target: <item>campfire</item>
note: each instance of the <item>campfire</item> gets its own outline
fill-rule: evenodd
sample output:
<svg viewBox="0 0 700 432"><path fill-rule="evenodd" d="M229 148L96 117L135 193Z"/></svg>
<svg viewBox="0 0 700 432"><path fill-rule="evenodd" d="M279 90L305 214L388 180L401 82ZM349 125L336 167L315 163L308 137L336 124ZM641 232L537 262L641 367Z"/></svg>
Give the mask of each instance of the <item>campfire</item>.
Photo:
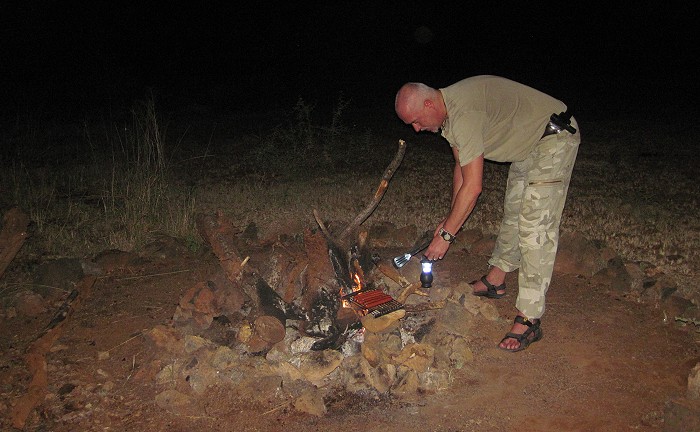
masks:
<svg viewBox="0 0 700 432"><path fill-rule="evenodd" d="M264 358L269 362L264 368L250 366L254 372L283 377L284 382L304 380L317 388L329 388L327 380L340 380L346 391L371 391L380 393L417 394L417 390L430 391L448 387L450 379L449 368L459 368L472 357L465 340L451 329L464 328L468 307L477 311L468 296L460 295L467 289L446 290L441 297L434 294L442 291L433 288L429 294L421 289L419 261L400 269L392 265L391 257L382 257L372 249L368 231L359 227L378 205L405 153L405 143L400 140L398 152L384 173L372 201L342 230L330 231L316 210L312 211L318 227L305 229L302 235L275 239L259 244L243 238L240 231L220 211L213 215L201 215L197 221L198 229L218 259L222 271L190 288L180 301L169 329L160 328L154 337L155 344L187 338L200 347L202 338L218 344L219 348L191 362L201 369L217 369L195 382L212 381L221 376L220 369L239 368L256 358ZM444 312L447 325L438 331L435 317L428 312L436 310ZM162 372L171 376L177 364ZM189 386L193 372L186 370ZM221 357L237 359L221 363ZM218 337L212 329L220 329Z"/></svg>

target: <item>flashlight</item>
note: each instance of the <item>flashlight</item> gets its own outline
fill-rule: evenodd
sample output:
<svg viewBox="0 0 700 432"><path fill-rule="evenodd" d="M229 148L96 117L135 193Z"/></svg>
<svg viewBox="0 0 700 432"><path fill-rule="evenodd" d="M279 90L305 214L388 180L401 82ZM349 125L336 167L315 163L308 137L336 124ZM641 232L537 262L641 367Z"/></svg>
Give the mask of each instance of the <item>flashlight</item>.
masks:
<svg viewBox="0 0 700 432"><path fill-rule="evenodd" d="M432 261L428 259L425 255L421 260L421 264L422 270L420 277L421 285L422 283L422 288L431 288L433 279L432 268Z"/></svg>

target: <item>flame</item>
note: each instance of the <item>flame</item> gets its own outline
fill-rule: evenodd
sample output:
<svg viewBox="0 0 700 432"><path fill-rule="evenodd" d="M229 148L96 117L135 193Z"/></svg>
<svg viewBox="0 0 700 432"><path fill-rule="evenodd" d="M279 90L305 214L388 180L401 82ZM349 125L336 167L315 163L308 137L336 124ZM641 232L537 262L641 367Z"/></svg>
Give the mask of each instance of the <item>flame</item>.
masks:
<svg viewBox="0 0 700 432"><path fill-rule="evenodd" d="M362 289L362 282L358 273L355 273L353 279L355 283L355 285L353 288L353 293Z"/></svg>
<svg viewBox="0 0 700 432"><path fill-rule="evenodd" d="M353 273L352 279L354 283L351 289L350 293L360 291L363 287L361 277L358 273ZM351 308L352 306L349 300L343 298L341 301L343 307L347 308ZM340 294L342 298L347 294L341 289Z"/></svg>

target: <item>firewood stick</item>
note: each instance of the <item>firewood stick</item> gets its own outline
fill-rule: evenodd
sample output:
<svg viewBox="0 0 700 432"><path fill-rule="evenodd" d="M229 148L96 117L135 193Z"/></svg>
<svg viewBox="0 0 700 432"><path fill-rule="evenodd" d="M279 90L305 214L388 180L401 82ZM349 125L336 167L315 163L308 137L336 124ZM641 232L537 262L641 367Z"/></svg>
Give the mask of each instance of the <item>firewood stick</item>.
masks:
<svg viewBox="0 0 700 432"><path fill-rule="evenodd" d="M411 312L413 313L418 312L422 312L430 310L440 309L444 308L446 304L446 300L442 300L434 303L428 302L424 302L419 304L407 306L405 308L407 312Z"/></svg>
<svg viewBox="0 0 700 432"><path fill-rule="evenodd" d="M345 229L338 238L340 241L344 240L347 236L363 222L367 219L377 206L383 197L389 183L395 172L401 163L406 150L406 142L403 140L399 140L399 147L396 155L384 172L377 190L371 202Z"/></svg>
<svg viewBox="0 0 700 432"><path fill-rule="evenodd" d="M404 289L397 298L397 300L401 303L405 303L406 299L411 295L414 294L423 295L425 294L419 291L417 291L421 288L422 284L419 282L412 284Z"/></svg>
<svg viewBox="0 0 700 432"><path fill-rule="evenodd" d="M26 358L27 367L32 376L26 393L20 397L14 406L10 410L10 419L15 429L24 429L28 416L44 399L48 391L48 377L46 356L55 342L62 335L67 318L71 316L73 312L79 308L81 300L88 297L96 280L95 276L85 276L74 290L75 294L68 303L65 313L58 314L61 318L55 321L55 323L43 331L40 335L30 346L27 351Z"/></svg>
<svg viewBox="0 0 700 432"><path fill-rule="evenodd" d="M411 282L404 277L392 266L381 261L376 264L378 268L383 274L391 279L398 284L404 289L411 286Z"/></svg>
<svg viewBox="0 0 700 432"><path fill-rule="evenodd" d="M340 245L347 237L351 233L361 225L371 214L375 209L383 197L388 187L389 182L402 161L406 150L406 142L403 140L399 140L399 144L398 151L391 162L384 171L377 190L374 195L372 200L353 220L342 232L337 238L333 237L326 227L317 211L313 208L313 215L319 227L325 236L336 245Z"/></svg>

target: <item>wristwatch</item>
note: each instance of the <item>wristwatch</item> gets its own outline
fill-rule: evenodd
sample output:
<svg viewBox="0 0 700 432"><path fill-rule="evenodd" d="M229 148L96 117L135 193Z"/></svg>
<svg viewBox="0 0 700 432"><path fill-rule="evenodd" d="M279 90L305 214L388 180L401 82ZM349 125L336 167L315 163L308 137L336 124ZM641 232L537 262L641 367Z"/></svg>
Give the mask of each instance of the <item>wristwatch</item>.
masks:
<svg viewBox="0 0 700 432"><path fill-rule="evenodd" d="M443 228L440 228L439 232L438 233L444 240L450 243L454 242L456 238L456 236L447 231Z"/></svg>

